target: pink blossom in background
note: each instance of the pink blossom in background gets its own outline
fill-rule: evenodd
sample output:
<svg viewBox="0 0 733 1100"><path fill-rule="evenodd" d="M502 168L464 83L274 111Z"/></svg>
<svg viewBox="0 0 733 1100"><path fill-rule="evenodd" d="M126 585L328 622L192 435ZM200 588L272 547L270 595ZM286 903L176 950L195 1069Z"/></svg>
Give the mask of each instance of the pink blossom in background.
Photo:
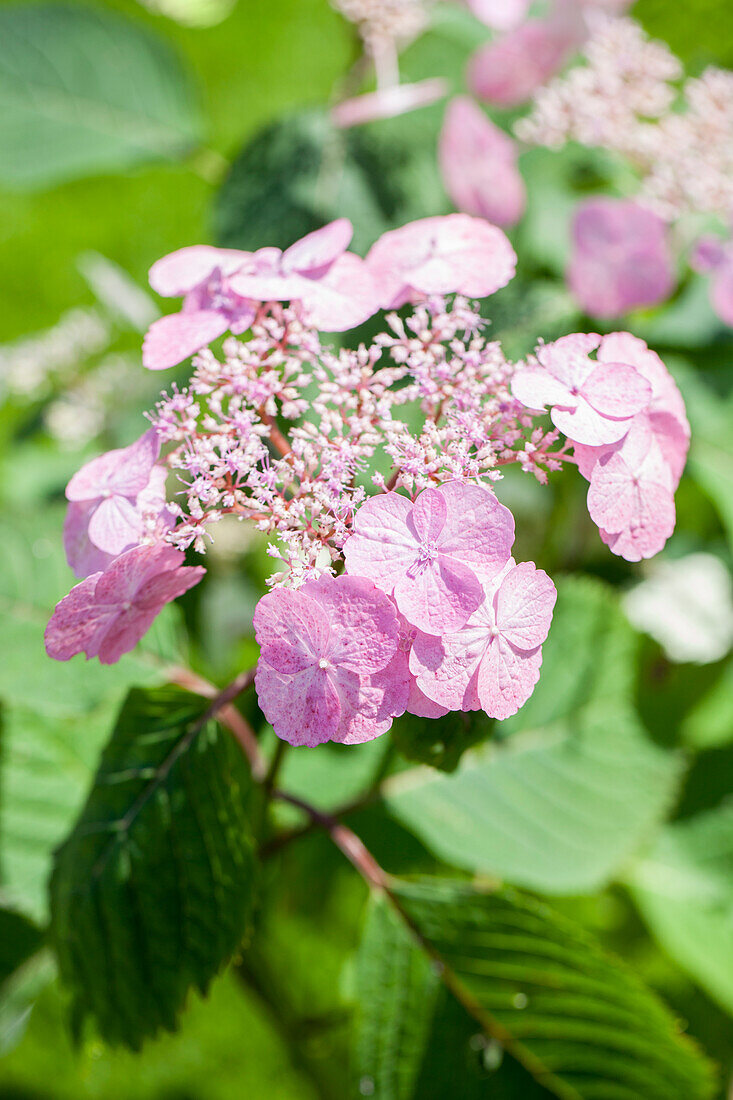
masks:
<svg viewBox="0 0 733 1100"><path fill-rule="evenodd" d="M451 710L483 710L491 717L503 719L515 713L529 697L538 679L542 658L541 647L548 634L556 597L554 584L546 573L530 562L516 565L511 558L500 575L487 585L485 599L462 629L438 637L418 634L414 642L410 659L410 668L416 678L418 687L430 698Z"/></svg>
<svg viewBox="0 0 733 1100"><path fill-rule="evenodd" d="M448 104L439 141L439 162L444 185L455 206L462 212L484 218L500 226L511 226L519 220L526 205L526 188L517 166L518 150L513 140L491 121L468 96L456 96Z"/></svg>
<svg viewBox="0 0 733 1100"><path fill-rule="evenodd" d="M353 532L344 545L347 574L367 577L389 595L393 595L398 608L410 624L433 635L461 627L483 599L482 579L494 576L508 561L514 537L514 521L509 510L499 503L490 491L479 486L457 482L447 482L440 486L423 490L413 504L408 498L393 492L370 498L359 508L354 518Z"/></svg>
<svg viewBox="0 0 733 1100"><path fill-rule="evenodd" d="M711 275L710 298L714 309L719 318L728 326L733 327L733 240L724 241L717 237L705 236L698 241L692 256L692 266L699 272Z"/></svg>
<svg viewBox="0 0 733 1100"><path fill-rule="evenodd" d="M517 106L527 101L537 89L559 71L584 39L584 24L580 19L560 17L552 15L542 19L531 19L481 47L469 62L468 83L470 91L479 99L498 106L507 107Z"/></svg>
<svg viewBox="0 0 733 1100"><path fill-rule="evenodd" d="M392 118L431 104L447 94L448 88L446 81L441 78L429 78L418 82L407 84L396 84L354 97L339 103L331 109L331 119L336 126L344 129L381 119Z"/></svg>
<svg viewBox="0 0 733 1100"><path fill-rule="evenodd" d="M255 680L260 706L279 737L295 745L315 745L330 740L351 744L373 739L390 728L394 716L404 711L409 690L404 669L392 663L398 648L399 626L396 610L388 598L367 579L348 576L324 576L298 590L279 588L260 599L254 614L255 635L262 650Z"/></svg>
<svg viewBox="0 0 733 1100"><path fill-rule="evenodd" d="M75 586L56 607L45 632L46 650L50 657L59 660L67 660L82 652L89 658L98 656L102 664L116 663L124 653L132 649L146 632L163 607L195 585L207 571L203 567L184 567L184 555L170 546L160 544L134 547L117 557L105 571L92 574Z"/></svg>
<svg viewBox="0 0 733 1100"><path fill-rule="evenodd" d="M508 30L519 25L526 16L530 6L530 0L466 0L467 6L477 18L491 28L498 30Z"/></svg>
<svg viewBox="0 0 733 1100"><path fill-rule="evenodd" d="M370 274L362 258L346 251L354 230L348 219L341 218L308 235L285 251L271 247L260 249L231 279L231 286L240 295L260 301L299 301L302 305L304 316L309 324L322 331L344 331L362 323L378 309L377 294Z"/></svg>
<svg viewBox="0 0 733 1100"><path fill-rule="evenodd" d="M572 222L572 251L567 275L570 288L582 308L589 314L604 318L616 317L633 309L655 305L669 297L675 286L675 272L665 224L658 215L632 201L609 198L595 198L582 203L577 209Z"/></svg>
<svg viewBox="0 0 733 1100"><path fill-rule="evenodd" d="M73 504L84 506L72 510L70 541L76 544L80 528L85 525L88 538L93 547L106 554L116 555L139 541L143 529L140 511L137 507L138 495L148 488L160 448L160 441L155 430L151 429L133 444L125 448L107 452L83 466L71 479L66 489L66 497Z"/></svg>
<svg viewBox="0 0 733 1100"><path fill-rule="evenodd" d="M162 317L151 326L143 341L143 365L152 370L161 370L177 365L229 330L238 335L249 328L255 315L255 304L233 292L228 277L241 267L250 254L236 250L202 246L185 247L157 261L149 271L150 286L163 297L184 297L183 311Z"/></svg>
<svg viewBox="0 0 733 1100"><path fill-rule="evenodd" d="M365 260L374 279L382 307L393 310L408 302L415 302L433 295L443 295L456 292L472 298L482 298L492 294L510 281L516 270L516 255L505 234L499 228L462 213L419 219L399 229L386 232L372 247Z"/></svg>
<svg viewBox="0 0 733 1100"><path fill-rule="evenodd" d="M521 366L512 379L512 394L529 409L540 409L550 406L552 423L572 442L596 446L616 442L627 433L632 416L649 405L652 394L651 384L634 366L623 363L594 361L588 357L602 342L598 334L574 334L537 349L537 365Z"/></svg>

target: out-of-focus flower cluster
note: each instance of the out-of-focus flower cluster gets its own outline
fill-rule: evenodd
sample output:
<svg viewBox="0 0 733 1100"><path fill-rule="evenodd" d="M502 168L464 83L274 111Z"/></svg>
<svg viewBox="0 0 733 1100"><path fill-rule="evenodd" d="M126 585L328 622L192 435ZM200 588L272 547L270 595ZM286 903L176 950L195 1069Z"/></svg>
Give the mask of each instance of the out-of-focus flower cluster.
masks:
<svg viewBox="0 0 733 1100"><path fill-rule="evenodd" d="M427 25L429 0L332 0L334 6L347 19L356 25L367 50L372 54L379 51L380 43L386 40L391 40L401 45L408 43L420 34Z"/></svg>
<svg viewBox="0 0 733 1100"><path fill-rule="evenodd" d="M659 357L629 334L565 336L520 364L509 363L497 342L486 339L473 297L486 297L512 279L516 257L501 229L459 213L416 222L382 235L364 261L346 252L350 223L334 222L282 252L269 248L253 254L204 248L184 249L153 266L152 283L185 296L182 310L153 323L145 342L146 365L155 370L196 352L189 385L167 391L149 417L152 426L134 444L88 462L69 482L65 545L70 565L82 580L58 606L46 631L47 652L62 661L81 651L108 664L133 647L164 605L198 582L205 570L184 565L184 549L206 550L210 526L233 514L272 536L270 553L281 562L253 620L261 651L256 681L261 707L278 735L296 744L355 743L381 735L404 710L426 717L479 708L500 719L514 713L535 687L556 594L551 579L533 564L514 562L514 517L495 495L503 467L514 462L542 482L565 462L575 463L589 481L588 508L609 548L631 561L657 553L675 525L673 494L686 458L689 432L680 395ZM408 305L405 316L389 312L384 330L368 344L333 351L318 332L319 324L340 330L378 311ZM228 329L221 355L206 346Z"/></svg>

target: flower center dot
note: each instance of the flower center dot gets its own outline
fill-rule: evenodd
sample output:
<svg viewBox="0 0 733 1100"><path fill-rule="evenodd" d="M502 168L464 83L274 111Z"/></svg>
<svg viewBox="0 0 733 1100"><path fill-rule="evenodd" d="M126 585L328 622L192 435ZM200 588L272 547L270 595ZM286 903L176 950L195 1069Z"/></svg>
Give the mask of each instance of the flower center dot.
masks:
<svg viewBox="0 0 733 1100"><path fill-rule="evenodd" d="M318 667L324 670L328 669L332 667L330 662L326 658L321 658L318 662Z"/></svg>

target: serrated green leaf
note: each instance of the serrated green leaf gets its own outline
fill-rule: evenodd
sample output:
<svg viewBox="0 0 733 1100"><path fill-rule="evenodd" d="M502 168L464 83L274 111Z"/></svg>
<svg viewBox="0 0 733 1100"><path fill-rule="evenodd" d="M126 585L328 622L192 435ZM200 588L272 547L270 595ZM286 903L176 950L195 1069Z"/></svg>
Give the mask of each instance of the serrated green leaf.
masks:
<svg viewBox="0 0 733 1100"><path fill-rule="evenodd" d="M668 826L647 858L635 867L631 879L632 894L651 931L666 952L706 990L726 1011L733 1014L733 806L724 804L718 808Z"/></svg>
<svg viewBox="0 0 733 1100"><path fill-rule="evenodd" d="M166 44L121 16L87 6L70 7L64 4L9 4L0 9L0 148L0 181L16 188L40 187L81 176L122 169L147 161L178 158L194 146L199 136L199 119L188 79Z"/></svg>
<svg viewBox="0 0 733 1100"><path fill-rule="evenodd" d="M251 778L246 761L231 736L206 715L206 701L175 688L131 691L104 753L87 803L68 839L56 853L51 885L51 932L62 975L71 988L77 1016L93 1015L104 1038L136 1048L161 1027L173 1028L190 986L205 991L210 980L245 935L253 903L254 855L250 816Z"/></svg>
<svg viewBox="0 0 733 1100"><path fill-rule="evenodd" d="M526 1068L541 1085L562 1100L700 1100L712 1094L711 1068L682 1034L672 1016L623 963L608 956L588 933L535 899L510 890L492 892L444 879L418 883L395 882L389 889L423 947L440 968L444 983L481 1027L486 1035Z"/></svg>
<svg viewBox="0 0 733 1100"><path fill-rule="evenodd" d="M609 591L600 584L580 579L560 582L556 613L544 653L540 682L524 709L497 728L514 731L507 741L466 753L456 774L446 777L424 769L402 774L385 782L384 793L388 808L440 858L455 866L498 876L509 882L545 893L564 894L592 892L608 882L647 838L670 804L681 767L681 758L650 743L629 702L633 674L634 637Z"/></svg>

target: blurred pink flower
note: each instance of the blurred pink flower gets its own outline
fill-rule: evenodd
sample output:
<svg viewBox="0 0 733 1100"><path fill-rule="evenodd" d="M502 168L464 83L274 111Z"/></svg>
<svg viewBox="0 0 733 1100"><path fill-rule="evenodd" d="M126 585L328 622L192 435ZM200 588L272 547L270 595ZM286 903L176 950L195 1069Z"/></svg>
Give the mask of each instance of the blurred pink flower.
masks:
<svg viewBox="0 0 733 1100"><path fill-rule="evenodd" d="M339 103L331 109L331 119L336 126L344 129L378 120L399 116L421 107L429 105L447 94L448 88L446 81L441 78L429 78L418 82L407 84L396 84L354 97Z"/></svg>
<svg viewBox="0 0 733 1100"><path fill-rule="evenodd" d="M255 634L262 649L255 680L260 706L278 736L294 745L314 745L331 740L349 744L359 743L379 736L391 726L393 717L404 712L409 688L404 670L392 663L398 647L399 626L396 610L388 598L367 579L348 576L324 576L298 590L280 588L262 597L254 613Z"/></svg>
<svg viewBox="0 0 733 1100"><path fill-rule="evenodd" d="M50 657L65 661L83 651L88 658L98 656L102 664L112 664L133 648L148 629L165 604L175 599L197 583L207 571L201 567L184 567L184 554L168 546L160 544L134 547L117 557L104 572L96 572L79 583L57 605L45 631L46 650Z"/></svg>
<svg viewBox="0 0 733 1100"><path fill-rule="evenodd" d="M422 219L385 233L370 249L366 261L375 282L382 306L393 310L408 302L415 302L433 295L443 295L455 292L474 298L486 297L507 284L516 272L516 255L507 238L501 230L481 219L473 218L464 213Z"/></svg>
<svg viewBox="0 0 733 1100"><path fill-rule="evenodd" d="M468 79L469 90L480 99L498 106L508 107L520 105L528 100L536 90L558 72L585 38L585 25L580 18L566 16L565 12L540 19L530 19L480 48L469 62Z"/></svg>
<svg viewBox="0 0 733 1100"><path fill-rule="evenodd" d="M598 334L572 334L537 349L537 365L521 366L512 379L512 394L528 408L538 410L550 405L552 422L572 442L596 446L617 442L626 434L633 416L649 404L652 394L651 384L634 366L616 362L592 361L589 356L602 342Z"/></svg>
<svg viewBox="0 0 733 1100"><path fill-rule="evenodd" d="M457 96L451 100L446 111L439 143L439 162L445 187L455 206L462 212L484 218L502 227L516 224L524 211L526 200L525 184L517 168L518 150L513 140L491 121L468 96Z"/></svg>
<svg viewBox="0 0 733 1100"><path fill-rule="evenodd" d="M79 543L82 528L86 528L88 539L92 546L106 554L116 555L139 541L143 530L141 511L137 506L138 496L148 489L160 448L160 441L155 430L151 429L128 447L107 452L83 466L71 479L66 489L66 497L72 504L81 506L70 510L68 538L70 544L77 548L73 553L83 558L85 552ZM77 567L70 558L70 563L76 572Z"/></svg>
<svg viewBox="0 0 733 1100"><path fill-rule="evenodd" d="M167 369L183 361L229 330L238 335L250 327L255 315L255 304L234 293L228 279L251 255L237 250L221 249L203 245L185 247L157 261L149 271L150 286L163 297L185 297L181 312L165 316L154 322L146 334L143 344L143 365L152 370Z"/></svg>
<svg viewBox="0 0 733 1100"><path fill-rule="evenodd" d="M498 573L509 558L514 537L514 521L508 509L501 505L490 491L479 486L454 481L423 490L414 502L399 494L391 492L368 499L355 514L352 533L343 547L348 574L367 577L389 595L393 595L398 608L407 621L421 630L437 635L461 627L483 599L482 580Z"/></svg>
<svg viewBox="0 0 733 1100"><path fill-rule="evenodd" d="M529 9L531 0L466 0L467 6L477 18L491 28L504 31L518 26L524 19Z"/></svg>
<svg viewBox="0 0 733 1100"><path fill-rule="evenodd" d="M439 637L417 634L409 663L420 690L440 705L453 710L483 710L491 717L503 719L515 713L529 697L538 679L542 659L541 646L548 634L556 597L555 587L548 575L530 562L516 565L511 558L505 568L486 588L486 597L461 630Z"/></svg>
<svg viewBox="0 0 733 1100"><path fill-rule="evenodd" d="M705 236L698 241L692 257L692 265L698 272L712 274L710 290L711 303L717 315L727 325L733 328L733 239L725 241L713 236Z"/></svg>
<svg viewBox="0 0 733 1100"><path fill-rule="evenodd" d="M237 294L259 301L300 301L306 322L321 331L344 331L362 323L378 309L377 294L370 274L362 258L346 251L354 230L348 219L341 218L306 236L285 251L272 247L260 249L230 280L231 287Z"/></svg>
<svg viewBox="0 0 733 1100"><path fill-rule="evenodd" d="M609 198L594 198L583 203L577 208L572 225L572 250L568 273L569 286L582 308L589 314L604 318L616 317L636 308L654 305L665 300L673 292L675 281L674 267L665 224L658 215L632 201Z"/></svg>

